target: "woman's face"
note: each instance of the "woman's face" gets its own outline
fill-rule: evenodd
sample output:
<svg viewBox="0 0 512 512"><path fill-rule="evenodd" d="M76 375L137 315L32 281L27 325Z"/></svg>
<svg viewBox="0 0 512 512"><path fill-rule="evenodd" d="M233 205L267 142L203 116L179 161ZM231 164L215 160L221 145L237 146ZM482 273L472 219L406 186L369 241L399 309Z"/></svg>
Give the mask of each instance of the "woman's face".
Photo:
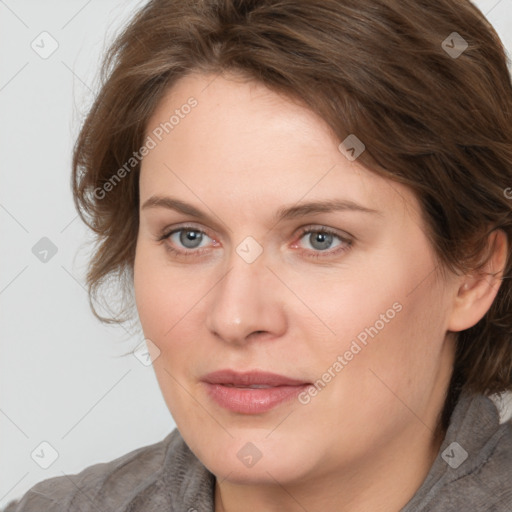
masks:
<svg viewBox="0 0 512 512"><path fill-rule="evenodd" d="M446 337L450 308L449 284L437 277L433 251L426 237L417 201L407 188L378 176L357 164L358 140L353 152L342 152L328 127L310 111L256 83L196 74L181 80L160 103L147 128L149 150L142 163L140 179L140 224L134 270L136 302L144 333L156 358L153 363L163 396L184 439L196 456L216 475L235 483L295 483L371 464L385 457L408 457L419 443L429 444L444 397L453 361L453 340ZM240 381L272 386L265 389L237 389L226 376L216 385L203 382L207 375L220 370L272 372L304 385L276 387L283 382L268 379Z"/></svg>

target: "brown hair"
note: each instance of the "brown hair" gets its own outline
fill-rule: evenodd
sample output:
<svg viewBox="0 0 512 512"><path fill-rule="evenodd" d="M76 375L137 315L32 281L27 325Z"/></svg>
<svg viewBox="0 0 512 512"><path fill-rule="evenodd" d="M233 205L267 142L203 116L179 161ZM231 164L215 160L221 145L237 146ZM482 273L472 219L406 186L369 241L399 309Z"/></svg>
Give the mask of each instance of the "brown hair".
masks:
<svg viewBox="0 0 512 512"><path fill-rule="evenodd" d="M419 200L430 239L442 267L456 272L480 268L489 232L502 228L512 243L512 201L506 192L512 185L512 89L505 50L497 35L480 11L467 0L151 0L134 17L108 51L100 75L102 87L86 119L74 149L72 182L75 204L83 220L96 233L97 245L87 276L91 308L103 322L121 322L125 319L100 316L94 305L100 290L112 277L129 291L133 276L133 265L138 227L138 164L120 180L118 172L143 144L147 121L166 91L181 78L194 71L219 73L232 70L300 101L323 119L341 141L355 133L367 147L358 160L376 173L409 186ZM499 293L483 319L477 325L458 334L456 361L443 422L447 422L449 413L461 389L489 393L512 389L512 262L508 256Z"/></svg>

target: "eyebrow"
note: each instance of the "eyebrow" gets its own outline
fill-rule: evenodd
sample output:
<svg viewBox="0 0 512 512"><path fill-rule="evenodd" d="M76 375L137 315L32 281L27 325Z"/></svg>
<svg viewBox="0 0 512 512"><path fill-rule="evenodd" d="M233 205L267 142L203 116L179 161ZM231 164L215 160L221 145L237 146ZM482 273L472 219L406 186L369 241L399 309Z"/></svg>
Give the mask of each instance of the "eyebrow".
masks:
<svg viewBox="0 0 512 512"><path fill-rule="evenodd" d="M276 222L298 218L307 215L340 211L351 211L382 216L382 212L369 208L347 199L332 199L328 200L316 201L281 208L276 211L275 218ZM210 216L190 204L172 197L156 196L152 196L142 204L142 210L152 208L164 208L172 210L204 220L208 220Z"/></svg>

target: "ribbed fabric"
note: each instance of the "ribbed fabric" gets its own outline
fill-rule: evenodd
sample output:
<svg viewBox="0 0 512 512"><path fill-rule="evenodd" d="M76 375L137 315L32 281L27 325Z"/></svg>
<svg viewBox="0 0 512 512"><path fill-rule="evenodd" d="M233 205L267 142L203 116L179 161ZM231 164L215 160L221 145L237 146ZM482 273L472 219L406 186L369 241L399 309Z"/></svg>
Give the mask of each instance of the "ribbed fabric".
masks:
<svg viewBox="0 0 512 512"><path fill-rule="evenodd" d="M92 465L77 474L55 477L36 484L18 501L9 503L5 512L214 512L214 494L215 478L194 455L185 443L179 432L176 428L160 442L140 448L110 462ZM499 411L493 401L482 395L462 394L452 416L448 430L437 458L424 482L413 498L400 512L512 512L512 419L500 425Z"/></svg>
<svg viewBox="0 0 512 512"><path fill-rule="evenodd" d="M463 394L452 414L449 427L439 453L426 479L415 495L400 512L512 512L512 419L500 425L499 410L491 399L482 395L471 395ZM456 468L457 464L465 456L461 449L452 443L457 443L467 454L467 458Z"/></svg>

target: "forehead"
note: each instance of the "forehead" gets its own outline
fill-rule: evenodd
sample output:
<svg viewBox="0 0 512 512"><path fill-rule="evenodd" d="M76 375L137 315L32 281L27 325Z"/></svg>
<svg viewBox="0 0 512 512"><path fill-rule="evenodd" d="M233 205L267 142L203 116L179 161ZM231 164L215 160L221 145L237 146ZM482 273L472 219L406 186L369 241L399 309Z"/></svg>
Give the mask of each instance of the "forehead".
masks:
<svg viewBox="0 0 512 512"><path fill-rule="evenodd" d="M405 187L382 177L353 161L349 161L338 149L339 142L327 125L314 113L291 99L277 93L256 82L228 76L193 74L178 81L161 100L147 125L146 135L155 139L156 145L142 161L140 184L141 188L141 199L168 191L174 195L178 192L197 202L198 197L211 198L220 194L238 210L243 205L246 211L259 200L269 201L276 205L295 201L342 197L382 210L403 209L407 204L417 215L418 204L410 191ZM193 109L185 106L195 104Z"/></svg>

